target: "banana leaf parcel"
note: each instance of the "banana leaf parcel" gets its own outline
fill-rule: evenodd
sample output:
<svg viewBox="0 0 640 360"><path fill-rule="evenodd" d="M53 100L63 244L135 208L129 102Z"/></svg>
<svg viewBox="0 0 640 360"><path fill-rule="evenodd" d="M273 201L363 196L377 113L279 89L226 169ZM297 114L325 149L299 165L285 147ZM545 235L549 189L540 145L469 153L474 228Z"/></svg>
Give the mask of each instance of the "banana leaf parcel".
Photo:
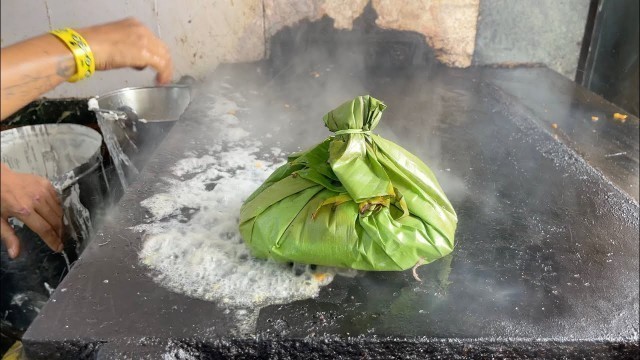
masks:
<svg viewBox="0 0 640 360"><path fill-rule="evenodd" d="M287 163L276 170L242 205L240 217L240 233L257 258L271 258L280 261L379 271L405 270L419 263L428 263L447 255L453 250L457 216L432 172L422 161L398 145L372 133L379 121L386 105L371 96L360 96L341 105L324 116L324 124L335 134L310 150L290 155Z"/></svg>

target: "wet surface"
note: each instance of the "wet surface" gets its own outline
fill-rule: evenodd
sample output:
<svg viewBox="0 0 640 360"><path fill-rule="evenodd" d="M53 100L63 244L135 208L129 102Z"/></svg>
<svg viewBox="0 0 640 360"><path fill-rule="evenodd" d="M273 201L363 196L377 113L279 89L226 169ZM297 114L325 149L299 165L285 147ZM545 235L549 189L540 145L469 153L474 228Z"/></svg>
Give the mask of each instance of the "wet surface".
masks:
<svg viewBox="0 0 640 360"><path fill-rule="evenodd" d="M323 358L424 356L428 353L441 355L552 356L602 356L637 353L638 349L638 119L630 115L624 124L609 118L616 108L547 69L477 69L461 70L416 68L394 76L367 74L325 66L270 75L261 65L236 65L219 70L213 86L199 88L191 105L152 157L136 183L131 186L104 227L67 276L25 336L25 345L32 359L49 358L55 352L70 356L98 354L104 358L151 356L181 351L212 356L262 357L294 355L308 350ZM322 114L351 97L368 93L389 105L376 132L419 156L431 167L458 213L457 247L451 255L417 270L421 283L408 272L361 273L352 278L338 277L315 298L261 308L253 331L240 333L237 319L222 304L193 299L158 286L137 259L143 236L128 229L145 220L145 210L139 202L164 189L159 179L187 152L197 153L214 140L204 129L217 120L207 117L208 95L217 93L245 99L246 108L238 116L246 130L267 149L277 144L287 153L319 142L329 134L320 121ZM592 122L591 114L602 114L598 122ZM604 157L624 151L628 156ZM230 136L223 131L214 136Z"/></svg>
<svg viewBox="0 0 640 360"><path fill-rule="evenodd" d="M618 187L638 201L638 163L639 159L638 126L638 119L630 115L624 120L616 119L615 114L627 115L627 113L603 98L594 96L590 91L565 80L564 78L548 76L546 87L526 87L521 84L535 83L536 78L548 75L549 69L540 68L525 71L495 72L493 82L512 96L511 101L520 103L524 110L540 121L540 125L547 128L557 139L571 148L590 164L599 170ZM548 91L548 87L552 87L558 91Z"/></svg>

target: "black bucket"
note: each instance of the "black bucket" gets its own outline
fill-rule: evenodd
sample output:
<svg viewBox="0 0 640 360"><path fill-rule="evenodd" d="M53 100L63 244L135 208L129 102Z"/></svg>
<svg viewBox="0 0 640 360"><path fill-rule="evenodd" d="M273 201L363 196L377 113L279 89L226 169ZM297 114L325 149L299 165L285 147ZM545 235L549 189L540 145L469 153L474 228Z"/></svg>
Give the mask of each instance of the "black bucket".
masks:
<svg viewBox="0 0 640 360"><path fill-rule="evenodd" d="M73 262L88 242L93 234L93 225L98 217L103 216L108 189L104 176L101 153L102 137L98 132L86 126L71 124L48 124L20 127L1 132L1 161L14 171L39 175L48 178L60 194L64 215L64 233L63 240L68 260ZM15 219L10 219L21 242L20 256L13 260L9 259L6 247L2 244L0 255L1 259L0 286L0 313L7 324L19 331L24 331L35 317L43 304L47 301L51 290L57 286L67 270L67 263L63 255L52 252L39 236Z"/></svg>

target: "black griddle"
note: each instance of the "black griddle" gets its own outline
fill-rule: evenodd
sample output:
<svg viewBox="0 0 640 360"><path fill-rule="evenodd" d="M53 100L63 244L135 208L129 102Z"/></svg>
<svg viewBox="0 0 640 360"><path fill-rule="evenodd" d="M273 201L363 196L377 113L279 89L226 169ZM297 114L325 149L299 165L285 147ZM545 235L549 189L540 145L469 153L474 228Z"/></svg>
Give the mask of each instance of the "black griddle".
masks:
<svg viewBox="0 0 640 360"><path fill-rule="evenodd" d="M488 68L450 69L437 66L414 66L399 73L375 72L327 63L281 68L275 73L269 63L225 65L207 83L232 85L199 87L191 105L157 150L136 183L125 193L116 210L67 276L52 297L23 339L30 359L80 358L159 358L164 354L192 353L197 358L425 358L429 356L458 357L585 357L638 356L639 319L638 172L638 119L630 115L625 122L613 120L613 113L623 111L547 68L492 69ZM145 212L139 202L165 189L159 178L170 176L170 168L189 151L197 153L213 141L204 129L217 120L207 117L208 94L239 94L245 108L237 114L253 138L263 141L266 150L280 140L279 147L289 152L317 143L330 134L323 129L320 116L351 96L370 94L389 105L376 132L418 155L433 169L458 213L457 247L451 256L418 269L424 281L419 284L409 272L373 272L354 278L337 277L317 298L261 308L255 331L238 333L238 325L222 304L203 301L176 294L154 283L145 267L137 262L141 236L128 228L144 221ZM266 131L275 126L292 130L295 136L265 138ZM255 109L267 109L258 116Z"/></svg>

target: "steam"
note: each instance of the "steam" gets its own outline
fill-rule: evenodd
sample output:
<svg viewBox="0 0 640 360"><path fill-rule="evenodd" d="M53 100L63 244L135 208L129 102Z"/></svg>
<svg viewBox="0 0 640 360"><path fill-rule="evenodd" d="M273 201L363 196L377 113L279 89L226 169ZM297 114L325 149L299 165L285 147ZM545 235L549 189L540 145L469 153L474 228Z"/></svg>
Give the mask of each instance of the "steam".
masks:
<svg viewBox="0 0 640 360"><path fill-rule="evenodd" d="M260 307L314 297L338 274L353 276L356 272L325 268L313 270L309 266L287 265L252 258L238 231L237 215L244 200L293 152L308 148L323 141L330 133L324 126L322 116L345 101L384 87L366 75L371 72L366 66L367 49L362 38L361 45L338 51L302 43L294 45L306 49L294 58L279 58L275 55L266 66L246 66L246 72L241 70L244 65L222 66L203 83L194 89L194 100L189 112L187 127L198 129L198 140L184 139L187 148L182 157L178 157L164 181L166 190L142 201L149 215L145 222L133 228L145 234L139 260L152 270L151 275L156 282L176 292L225 305L236 315L240 332L255 331L255 317ZM419 117L401 104L393 104L375 131L403 146L406 141L396 136L394 118L400 116L414 116L415 126L436 128L442 112L437 109L420 114L428 117ZM464 183L454 175L438 167L442 165L439 139L435 136L426 140L427 147L407 147L447 180L443 186L464 193ZM384 101L386 92L370 94ZM403 99L401 95L394 93L388 98ZM423 96L444 96L437 93L428 93ZM389 91L409 91L390 87ZM412 144L421 144L414 139L410 139Z"/></svg>
<svg viewBox="0 0 640 360"><path fill-rule="evenodd" d="M238 215L243 202L283 161L283 153L279 148L271 146L265 148L262 142L254 139L244 127L250 128L252 116L248 116L248 107L241 106L246 103L238 93L227 97L219 95L219 90L207 93L208 101L202 110L201 130L208 134L212 141L197 147L197 152L188 151L172 165L171 175L164 179L167 189L142 201L140 205L147 209L149 216L145 222L134 227L136 231L144 232L144 239L139 256L142 263L151 269L154 281L174 291L227 306L237 318L235 331L242 334L254 332L259 308L317 296L321 287L331 282L336 271L329 269L313 269L309 266L293 266L253 258L240 236L238 229ZM232 87L222 82L221 87L227 91Z"/></svg>

